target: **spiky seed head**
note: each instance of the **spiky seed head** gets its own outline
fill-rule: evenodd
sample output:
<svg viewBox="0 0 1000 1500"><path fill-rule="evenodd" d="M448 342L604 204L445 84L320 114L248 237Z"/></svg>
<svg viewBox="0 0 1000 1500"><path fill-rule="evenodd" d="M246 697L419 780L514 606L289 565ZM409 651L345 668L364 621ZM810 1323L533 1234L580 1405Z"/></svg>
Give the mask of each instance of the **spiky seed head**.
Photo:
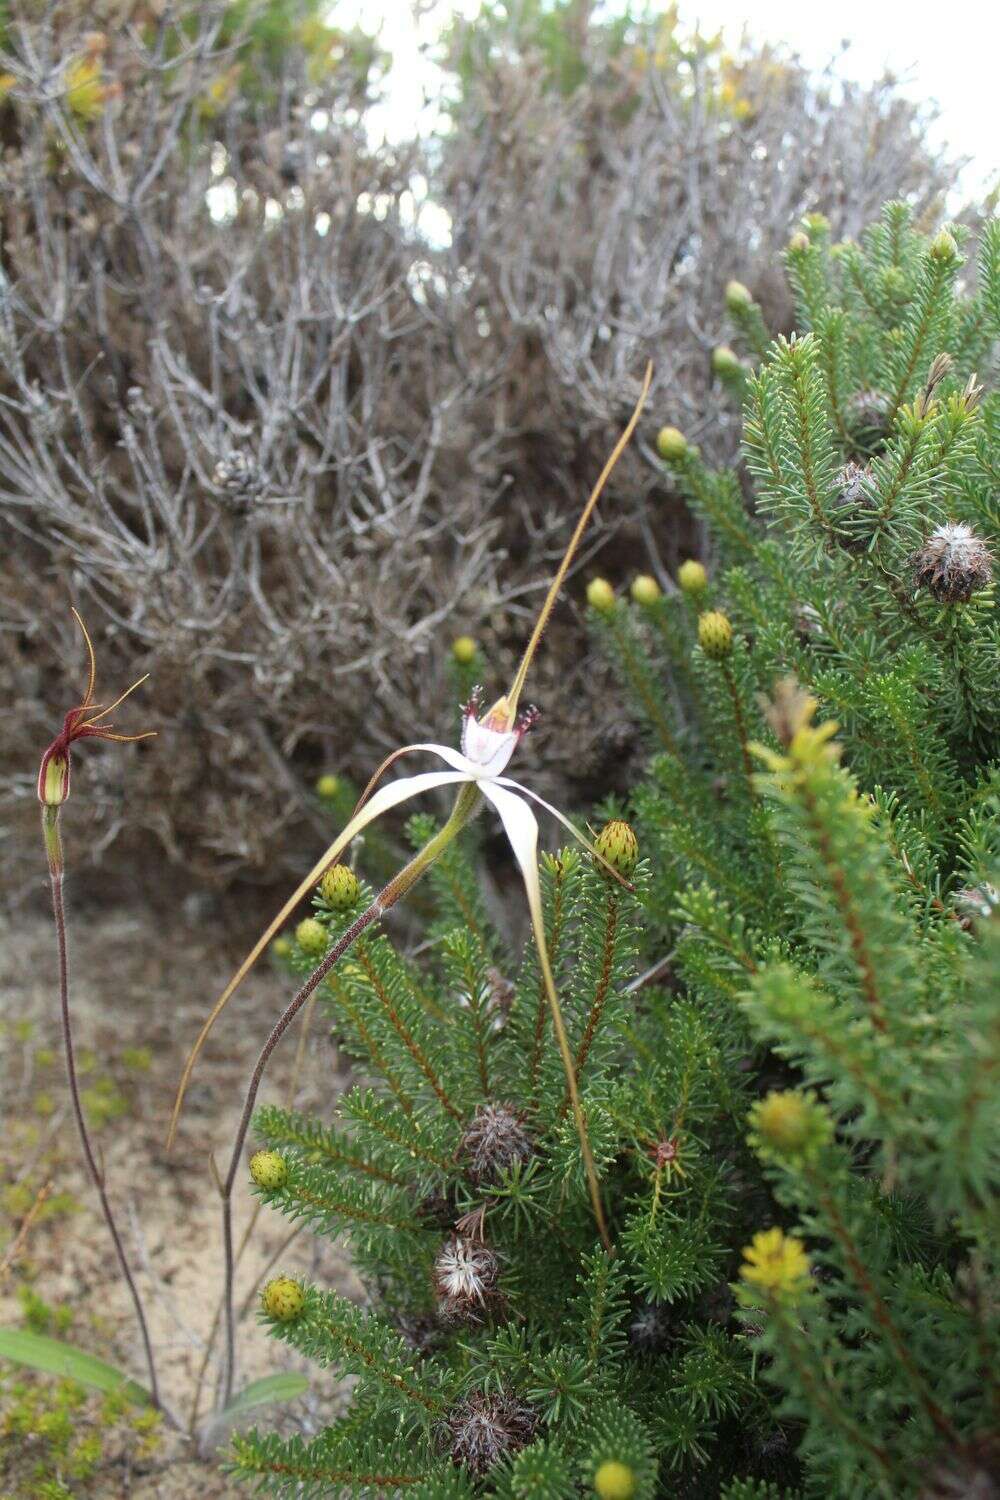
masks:
<svg viewBox="0 0 1000 1500"><path fill-rule="evenodd" d="M613 588L607 580L598 577L591 580L587 586L586 595L588 604L600 613L609 613L613 610L615 603L615 596Z"/></svg>
<svg viewBox="0 0 1000 1500"><path fill-rule="evenodd" d="M480 1240L455 1233L445 1241L434 1262L433 1276L439 1315L448 1324L479 1324L503 1300L498 1288L500 1263L496 1253Z"/></svg>
<svg viewBox="0 0 1000 1500"><path fill-rule="evenodd" d="M668 462L679 462L685 458L689 450L688 442L684 435L677 427L668 425L661 428L658 433L656 443L658 452L661 458Z"/></svg>
<svg viewBox="0 0 1000 1500"><path fill-rule="evenodd" d="M316 956L324 953L327 945L327 931L323 923L314 918L305 918L296 926L296 939L303 952Z"/></svg>
<svg viewBox="0 0 1000 1500"><path fill-rule="evenodd" d="M360 896L360 884L354 872L346 865L336 864L326 871L322 878L320 890L323 899L330 908L337 911L348 911L357 904Z"/></svg>
<svg viewBox="0 0 1000 1500"><path fill-rule="evenodd" d="M332 799L340 789L340 779L332 773L325 773L318 778L315 787L316 794L323 799Z"/></svg>
<svg viewBox="0 0 1000 1500"><path fill-rule="evenodd" d="M796 231L791 237L788 243L788 251L793 254L802 253L810 248L810 241L808 235L801 231Z"/></svg>
<svg viewBox="0 0 1000 1500"><path fill-rule="evenodd" d="M711 362L713 372L721 377L729 377L738 374L741 369L741 362L733 350L729 346L719 345L712 351Z"/></svg>
<svg viewBox="0 0 1000 1500"><path fill-rule="evenodd" d="M499 1181L517 1162L527 1161L536 1152L533 1139L525 1127L523 1113L508 1103L486 1103L478 1108L465 1128L458 1147L458 1157L465 1165L467 1175L475 1184Z"/></svg>
<svg viewBox="0 0 1000 1500"><path fill-rule="evenodd" d="M452 644L452 654L456 662L461 665L468 665L472 663L478 650L476 640L466 634L455 639Z"/></svg>
<svg viewBox="0 0 1000 1500"><path fill-rule="evenodd" d="M601 831L595 842L596 851L620 874L627 877L634 869L639 857L639 847L636 835L630 824L621 819L615 819L608 822Z"/></svg>
<svg viewBox="0 0 1000 1500"><path fill-rule="evenodd" d="M742 283L736 280L730 280L727 284L725 290L725 306L732 313L737 314L752 305L753 298L749 289Z"/></svg>
<svg viewBox="0 0 1000 1500"><path fill-rule="evenodd" d="M292 953L292 945L288 938L282 936L275 939L271 945L271 951L276 958L283 959L287 958Z"/></svg>
<svg viewBox="0 0 1000 1500"><path fill-rule="evenodd" d="M948 264L958 256L958 249L955 239L948 230L942 229L932 239L929 249L931 256L936 260Z"/></svg>
<svg viewBox="0 0 1000 1500"><path fill-rule="evenodd" d="M872 524L877 513L877 505L874 495L875 480L871 466L850 461L839 470L837 477L838 490L833 502L835 514L837 543L849 552L863 550L872 532Z"/></svg>
<svg viewBox="0 0 1000 1500"><path fill-rule="evenodd" d="M732 650L733 638L732 626L727 616L720 611L709 611L700 615L698 622L698 640L702 650L709 659L719 661L728 657Z"/></svg>
<svg viewBox="0 0 1000 1500"><path fill-rule="evenodd" d="M259 1150L251 1156L249 1166L251 1178L256 1185L267 1190L277 1190L284 1186L288 1176L287 1166L282 1156L277 1152L268 1150Z"/></svg>
<svg viewBox="0 0 1000 1500"><path fill-rule="evenodd" d="M992 574L992 560L988 547L966 524L950 522L936 528L914 559L916 585L927 589L938 602L951 604L968 602L973 594L989 585Z"/></svg>
<svg viewBox="0 0 1000 1500"><path fill-rule="evenodd" d="M632 582L630 591L634 602L644 606L650 606L656 603L661 596L661 590L656 580L650 575L637 575Z"/></svg>
<svg viewBox="0 0 1000 1500"><path fill-rule="evenodd" d="M637 1484L635 1473L631 1467L617 1460L607 1460L599 1465L594 1475L593 1487L601 1500L632 1500Z"/></svg>
<svg viewBox="0 0 1000 1500"><path fill-rule="evenodd" d="M476 1477L484 1476L497 1465L527 1445L534 1436L538 1423L538 1415L530 1405L501 1390L494 1392L477 1391L451 1408L445 1420L445 1438L452 1461Z"/></svg>
<svg viewBox="0 0 1000 1500"><path fill-rule="evenodd" d="M688 559L678 569L677 577L678 585L687 596L698 596L704 593L707 587L708 579L707 571L702 563L696 560Z"/></svg>
<svg viewBox="0 0 1000 1500"><path fill-rule="evenodd" d="M270 1317L279 1322L291 1322L300 1315L305 1305L305 1294L301 1285L290 1277L280 1276L267 1282L261 1292L261 1301L264 1312Z"/></svg>

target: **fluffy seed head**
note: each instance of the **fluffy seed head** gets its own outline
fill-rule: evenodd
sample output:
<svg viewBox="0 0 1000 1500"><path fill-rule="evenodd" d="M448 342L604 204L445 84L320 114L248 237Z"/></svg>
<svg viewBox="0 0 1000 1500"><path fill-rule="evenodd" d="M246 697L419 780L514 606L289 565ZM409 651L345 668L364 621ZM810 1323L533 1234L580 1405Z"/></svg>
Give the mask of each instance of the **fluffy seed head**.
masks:
<svg viewBox="0 0 1000 1500"><path fill-rule="evenodd" d="M630 824L619 818L606 823L595 841L595 848L608 863L622 875L627 877L634 869L639 857L638 840Z"/></svg>
<svg viewBox="0 0 1000 1500"><path fill-rule="evenodd" d="M459 1144L458 1155L465 1164L468 1177L477 1184L498 1181L515 1163L528 1160L534 1153L534 1143L524 1125L524 1116L512 1105L504 1103L488 1103L479 1107L466 1127Z"/></svg>
<svg viewBox="0 0 1000 1500"><path fill-rule="evenodd" d="M677 462L683 459L688 451L688 444L684 435L677 427L668 425L659 430L656 442L659 456L668 462Z"/></svg>
<svg viewBox="0 0 1000 1500"><path fill-rule="evenodd" d="M288 1277L280 1276L266 1283L261 1294L261 1303L266 1314L278 1322L290 1322L300 1315L305 1303L305 1295L302 1287L298 1282Z"/></svg>
<svg viewBox="0 0 1000 1500"><path fill-rule="evenodd" d="M495 1466L527 1445L534 1435L538 1422L537 1412L526 1403L502 1391L494 1393L479 1391L453 1406L445 1420L445 1439L452 1461L477 1477L485 1475Z"/></svg>
<svg viewBox="0 0 1000 1500"><path fill-rule="evenodd" d="M991 555L985 543L964 523L949 522L937 528L914 558L916 585L927 589L938 602L951 604L969 602L973 593L986 587L992 576Z"/></svg>
<svg viewBox="0 0 1000 1500"><path fill-rule="evenodd" d="M457 1234L446 1240L435 1261L433 1275L439 1314L447 1323L479 1323L502 1300L498 1288L500 1265L497 1255L481 1241Z"/></svg>
<svg viewBox="0 0 1000 1500"><path fill-rule="evenodd" d="M319 955L325 952L327 940L327 932L325 926L315 918L305 918L296 926L296 940L303 951L314 956Z"/></svg>
<svg viewBox="0 0 1000 1500"><path fill-rule="evenodd" d="M598 577L591 580L587 587L586 594L588 604L600 613L609 613L613 610L615 602L614 590L607 580Z"/></svg>
<svg viewBox="0 0 1000 1500"><path fill-rule="evenodd" d="M730 313L738 313L749 307L752 303L752 295L747 287L742 283L736 280L732 280L727 283L725 290L725 304Z"/></svg>
<svg viewBox="0 0 1000 1500"><path fill-rule="evenodd" d="M661 596L661 590L655 579L649 575L638 575L632 582L630 591L634 601L640 605L649 606L655 604Z"/></svg>
<svg viewBox="0 0 1000 1500"><path fill-rule="evenodd" d="M697 560L689 559L682 564L678 570L677 579L680 588L687 596L697 596L703 593L707 589L708 577L707 572L703 564Z"/></svg>
<svg viewBox="0 0 1000 1500"><path fill-rule="evenodd" d="M698 623L698 640L704 654L712 660L722 661L731 653L733 638L732 626L727 616L720 611L709 611L700 615Z"/></svg>
<svg viewBox="0 0 1000 1500"><path fill-rule="evenodd" d="M470 636L464 635L455 639L452 644L452 653L455 661L461 665L468 665L474 660L477 650L477 642Z"/></svg>
<svg viewBox="0 0 1000 1500"><path fill-rule="evenodd" d="M636 1490L636 1476L631 1467L619 1461L609 1460L602 1463L595 1472L593 1486L601 1500L631 1500Z"/></svg>
<svg viewBox="0 0 1000 1500"><path fill-rule="evenodd" d="M327 773L320 776L315 785L315 790L318 796L325 799L333 798L337 794L340 784L339 779L335 774Z"/></svg>
<svg viewBox="0 0 1000 1500"><path fill-rule="evenodd" d="M281 1155L275 1151L261 1150L252 1155L249 1165L250 1174L253 1181L257 1186L270 1190L277 1190L284 1186L288 1175L287 1165Z"/></svg>
<svg viewBox="0 0 1000 1500"><path fill-rule="evenodd" d="M336 864L327 871L322 878L320 889L322 897L328 906L337 911L347 911L356 905L360 896L360 885L353 871L343 864Z"/></svg>
<svg viewBox="0 0 1000 1500"><path fill-rule="evenodd" d="M732 376L738 373L742 367L739 359L732 349L727 346L717 346L713 351L711 358L712 371L721 377Z"/></svg>

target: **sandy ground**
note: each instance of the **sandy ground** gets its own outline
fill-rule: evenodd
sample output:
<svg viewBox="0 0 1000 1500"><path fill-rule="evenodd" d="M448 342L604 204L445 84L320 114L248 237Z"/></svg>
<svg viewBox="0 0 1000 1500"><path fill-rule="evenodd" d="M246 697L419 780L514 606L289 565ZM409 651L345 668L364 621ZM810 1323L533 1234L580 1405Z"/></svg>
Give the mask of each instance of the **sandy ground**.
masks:
<svg viewBox="0 0 1000 1500"><path fill-rule="evenodd" d="M287 981L263 965L221 1020L195 1075L177 1145L169 1158L162 1146L172 1098L185 1053L228 971L207 922L151 929L149 913L94 918L71 910L71 976L77 1047L85 1062L94 1054L86 1082L109 1076L124 1107L121 1117L107 1121L97 1135L149 1313L165 1401L187 1420L221 1283L219 1208L208 1165L209 1152L226 1161L249 1069L269 1023L290 993ZM18 1282L74 1312L72 1338L145 1382L145 1369L126 1290L112 1273L113 1257L98 1207L81 1167L61 1066L52 928L43 917L20 917L15 925L0 923L0 1132L0 1184L52 1180L53 1194L72 1193L77 1209L33 1224L19 1259L0 1280L0 1323L20 1323L24 1315L15 1294ZM303 1233L283 1250L291 1226L266 1209L260 1215L238 1275L238 1302L251 1302L240 1332L239 1383L286 1368L301 1368L311 1376L311 1391L291 1408L262 1408L253 1416L264 1428L279 1424L314 1433L342 1399L334 1381L272 1340L256 1325L254 1289L271 1267L300 1273L359 1298L362 1292L341 1249ZM189 1440L169 1436L143 1468L120 1467L80 1490L84 1495L217 1499L241 1494L211 1460L198 1459ZM295 1103L328 1114L348 1075L320 1026L314 1023L303 1059ZM299 1035L296 1027L277 1055L260 1098L287 1101ZM254 1203L243 1185L238 1200L237 1238L249 1220ZM212 1360L201 1405L210 1407L217 1364ZM137 1067L128 1049L149 1048L149 1065ZM18 1231L17 1217L7 1209L5 1240Z"/></svg>

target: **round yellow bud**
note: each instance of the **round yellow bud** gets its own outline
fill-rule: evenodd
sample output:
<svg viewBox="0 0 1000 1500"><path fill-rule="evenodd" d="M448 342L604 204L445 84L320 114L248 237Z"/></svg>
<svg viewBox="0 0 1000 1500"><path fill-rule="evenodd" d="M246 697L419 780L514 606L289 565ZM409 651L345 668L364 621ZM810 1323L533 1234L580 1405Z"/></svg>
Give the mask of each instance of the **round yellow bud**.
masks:
<svg viewBox="0 0 1000 1500"><path fill-rule="evenodd" d="M677 577L678 584L683 592L688 595L699 595L706 591L708 580L707 572L703 564L696 560L690 559L684 562L678 570Z"/></svg>
<svg viewBox="0 0 1000 1500"><path fill-rule="evenodd" d="M720 376L731 376L739 373L741 366L740 361L732 349L727 346L718 346L713 350L711 361L713 371Z"/></svg>
<svg viewBox="0 0 1000 1500"><path fill-rule="evenodd" d="M932 239L930 246L930 254L934 259L944 262L949 262L957 256L958 250L954 237L947 230L943 229Z"/></svg>
<svg viewBox="0 0 1000 1500"><path fill-rule="evenodd" d="M638 860L639 852L638 840L630 824L622 820L616 819L607 823L601 831L595 842L595 848L605 861L621 875L627 876L633 871Z"/></svg>
<svg viewBox="0 0 1000 1500"><path fill-rule="evenodd" d="M656 444L660 457L669 462L678 462L685 458L688 452L688 443L683 433L677 427L668 425L661 428L657 436Z"/></svg>
<svg viewBox="0 0 1000 1500"><path fill-rule="evenodd" d="M632 1500L637 1486L635 1474L631 1467L619 1461L609 1460L600 1465L594 1474L594 1488L601 1500Z"/></svg>
<svg viewBox="0 0 1000 1500"><path fill-rule="evenodd" d="M314 918L306 918L296 926L296 939L303 952L314 955L319 955L325 952L327 944L327 931L323 923Z"/></svg>
<svg viewBox="0 0 1000 1500"><path fill-rule="evenodd" d="M830 221L825 215L819 212L815 212L805 215L802 221L805 230L811 236L822 236L830 231Z"/></svg>
<svg viewBox="0 0 1000 1500"><path fill-rule="evenodd" d="M728 310L733 313L739 313L752 305L753 298L748 288L742 283L736 280L730 280L725 289L725 304Z"/></svg>
<svg viewBox="0 0 1000 1500"><path fill-rule="evenodd" d="M600 613L609 613L613 610L615 602L615 596L613 588L605 579L599 577L591 580L587 587L586 594L588 604Z"/></svg>
<svg viewBox="0 0 1000 1500"><path fill-rule="evenodd" d="M808 235L801 231L798 231L791 236L788 245L788 250L792 253L800 253L810 248L810 241Z"/></svg>
<svg viewBox="0 0 1000 1500"><path fill-rule="evenodd" d="M754 1123L761 1137L770 1145L782 1151L794 1150L806 1143L809 1135L809 1110L805 1101L792 1091L777 1092L772 1090L757 1106L753 1114Z"/></svg>
<svg viewBox="0 0 1000 1500"><path fill-rule="evenodd" d="M700 615L698 623L698 640L704 654L712 660L724 660L732 650L733 635L731 623L725 614L720 611L709 611Z"/></svg>
<svg viewBox="0 0 1000 1500"><path fill-rule="evenodd" d="M320 887L321 896L328 906L337 911L348 911L357 904L360 894L360 887L356 874L345 865L336 864L324 873Z"/></svg>
<svg viewBox="0 0 1000 1500"><path fill-rule="evenodd" d="M279 1322L289 1322L299 1316L305 1306L305 1294L300 1284L289 1277L277 1277L268 1282L262 1290L261 1299L263 1309L267 1315Z"/></svg>
<svg viewBox="0 0 1000 1500"><path fill-rule="evenodd" d="M455 661L461 665L467 665L472 663L477 653L477 643L471 636L465 635L455 639L452 644L452 653Z"/></svg>
<svg viewBox="0 0 1000 1500"><path fill-rule="evenodd" d="M271 945L271 950L275 957L283 959L289 956L292 951L292 943L285 937L277 937Z"/></svg>
<svg viewBox="0 0 1000 1500"><path fill-rule="evenodd" d="M661 590L655 579L649 575L638 575L632 582L630 592L634 601L641 605L650 606L656 603L661 596Z"/></svg>
<svg viewBox="0 0 1000 1500"><path fill-rule="evenodd" d="M274 1151L260 1150L251 1156L249 1166L250 1174L253 1181L257 1186L270 1190L277 1190L284 1186L288 1175L286 1163L279 1153Z"/></svg>
<svg viewBox="0 0 1000 1500"><path fill-rule="evenodd" d="M328 799L333 797L337 794L340 785L339 778L335 775L328 773L320 776L315 785L315 789L318 796Z"/></svg>

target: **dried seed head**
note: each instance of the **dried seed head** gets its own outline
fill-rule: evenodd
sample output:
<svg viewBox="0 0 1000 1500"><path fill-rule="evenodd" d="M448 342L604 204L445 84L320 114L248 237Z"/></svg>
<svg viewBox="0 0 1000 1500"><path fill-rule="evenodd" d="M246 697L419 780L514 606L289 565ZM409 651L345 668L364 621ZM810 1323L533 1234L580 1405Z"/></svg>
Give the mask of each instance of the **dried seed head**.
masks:
<svg viewBox="0 0 1000 1500"><path fill-rule="evenodd" d="M495 1466L529 1444L538 1426L538 1415L530 1405L502 1391L494 1393L479 1391L453 1406L445 1420L445 1442L453 1462L477 1477L484 1476Z"/></svg>
<svg viewBox="0 0 1000 1500"><path fill-rule="evenodd" d="M870 466L850 461L840 469L837 478L838 489L833 502L837 544L850 552L863 551L870 537L877 509L873 491L874 478Z"/></svg>
<svg viewBox="0 0 1000 1500"><path fill-rule="evenodd" d="M628 1327L628 1338L630 1346L639 1354L654 1354L662 1351L666 1345L669 1334L669 1325L667 1313L663 1306L651 1301L644 1301L637 1306Z"/></svg>
<svg viewBox="0 0 1000 1500"><path fill-rule="evenodd" d="M991 555L985 543L964 523L948 522L936 529L914 559L916 585L927 589L938 602L950 604L968 602L973 593L987 586L992 577Z"/></svg>
<svg viewBox="0 0 1000 1500"><path fill-rule="evenodd" d="M978 921L990 918L1000 905L1000 889L987 882L978 886L962 888L956 891L953 900L954 908L964 931L971 931Z"/></svg>
<svg viewBox="0 0 1000 1500"><path fill-rule="evenodd" d="M289 1277L277 1277L268 1282L262 1290L261 1301L264 1312L269 1316L279 1322L290 1322L300 1315L305 1304L305 1294L300 1284Z"/></svg>
<svg viewBox="0 0 1000 1500"><path fill-rule="evenodd" d="M242 451L234 450L222 457L215 465L213 471L213 481L234 510L243 510L264 490L264 480L254 459Z"/></svg>
<svg viewBox="0 0 1000 1500"><path fill-rule="evenodd" d="M478 1324L503 1302L498 1288L500 1265L497 1255L481 1241L455 1234L446 1241L435 1260L433 1274L440 1318L448 1324Z"/></svg>
<svg viewBox="0 0 1000 1500"><path fill-rule="evenodd" d="M726 615L720 611L709 611L700 615L698 623L698 641L705 656L712 660L720 661L728 657L732 649L733 635L731 623Z"/></svg>
<svg viewBox="0 0 1000 1500"><path fill-rule="evenodd" d="M476 1184L498 1181L515 1163L528 1160L534 1153L534 1143L524 1124L524 1115L512 1105L504 1103L488 1103L479 1107L466 1127L459 1144L458 1157L465 1163L467 1176Z"/></svg>
<svg viewBox="0 0 1000 1500"><path fill-rule="evenodd" d="M328 906L337 911L348 911L356 905L360 896L360 886L357 878L353 871L343 864L336 864L326 871L321 882L320 889L322 897Z"/></svg>
<svg viewBox="0 0 1000 1500"><path fill-rule="evenodd" d="M256 1185L268 1190L277 1190L284 1186L288 1175L287 1165L281 1155L274 1151L262 1150L253 1154L250 1160L249 1167L251 1178Z"/></svg>

